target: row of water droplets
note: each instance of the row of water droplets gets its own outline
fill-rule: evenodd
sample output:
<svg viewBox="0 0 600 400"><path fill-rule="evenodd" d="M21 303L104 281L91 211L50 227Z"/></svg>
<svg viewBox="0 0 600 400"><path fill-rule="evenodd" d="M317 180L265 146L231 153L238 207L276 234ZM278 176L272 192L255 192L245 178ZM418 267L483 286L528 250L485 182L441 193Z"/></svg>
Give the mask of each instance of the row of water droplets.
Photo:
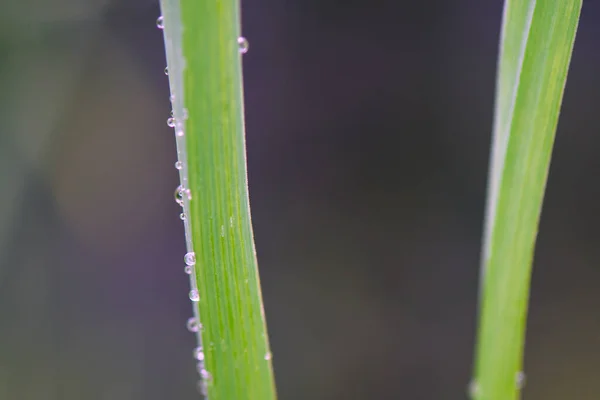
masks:
<svg viewBox="0 0 600 400"><path fill-rule="evenodd" d="M190 218L190 202L193 197L188 185L188 179L187 156L185 140L185 122L188 117L188 112L183 103L183 72L186 66L182 52L181 29L180 23L165 29L165 19L162 14L156 21L157 27L163 31L168 66L164 71L165 75L169 76L170 96L172 107L171 115L167 120L167 125L175 130L177 153L177 160L174 167L179 171L181 184L175 189L175 201L183 208L180 217L184 224L187 252L184 257L184 271L190 278L190 287L189 298L193 303L193 316L188 319L186 325L188 330L196 335L198 345L193 351L193 356L197 363L197 370L201 378L198 384L198 390L207 399L207 388L212 379L210 372L206 369L204 361L205 357L202 344L202 326L198 307L196 303L200 301L200 294L198 290L195 266L196 258L193 248ZM170 2L166 8L161 0L161 7L164 14L168 11L175 21L179 16L180 11L177 2ZM240 53L245 54L249 47L248 41L243 37L239 37L236 42Z"/></svg>

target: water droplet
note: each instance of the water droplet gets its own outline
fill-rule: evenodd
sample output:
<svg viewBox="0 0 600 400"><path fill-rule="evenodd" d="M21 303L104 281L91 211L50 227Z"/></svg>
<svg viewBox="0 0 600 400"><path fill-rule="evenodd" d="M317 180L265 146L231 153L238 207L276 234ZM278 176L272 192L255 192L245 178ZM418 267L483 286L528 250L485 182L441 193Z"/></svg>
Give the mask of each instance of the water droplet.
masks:
<svg viewBox="0 0 600 400"><path fill-rule="evenodd" d="M169 67L165 67L164 71L165 75L169 76L167 75L169 75L168 68Z"/></svg>
<svg viewBox="0 0 600 400"><path fill-rule="evenodd" d="M221 227L220 231L221 237L225 237L225 229L224 225L221 225Z"/></svg>
<svg viewBox="0 0 600 400"><path fill-rule="evenodd" d="M199 375L200 375L205 368L205 366L204 362L201 361L196 364L196 369Z"/></svg>
<svg viewBox="0 0 600 400"><path fill-rule="evenodd" d="M468 394L471 399L473 399L481 394L481 391L478 383L474 380L473 380L469 383L468 388Z"/></svg>
<svg viewBox="0 0 600 400"><path fill-rule="evenodd" d="M175 126L175 118L171 117L167 119L167 125L172 128L176 127Z"/></svg>
<svg viewBox="0 0 600 400"><path fill-rule="evenodd" d="M517 387L520 389L524 388L526 380L526 376L524 372L522 371L521 371L517 373L517 375L516 379Z"/></svg>
<svg viewBox="0 0 600 400"><path fill-rule="evenodd" d="M244 54L248 52L249 47L249 43L247 39L245 37L241 36L237 39L239 51L242 54Z"/></svg>
<svg viewBox="0 0 600 400"><path fill-rule="evenodd" d="M202 380L199 380L197 384L197 389L200 394L205 397L209 396L208 395L208 388L206 382Z"/></svg>
<svg viewBox="0 0 600 400"><path fill-rule="evenodd" d="M196 289L192 289L189 293L189 299L194 302L198 302L200 299L200 297L198 292Z"/></svg>
<svg viewBox="0 0 600 400"><path fill-rule="evenodd" d="M233 228L234 226L234 218L232 215L229 220L230 224L230 227Z"/></svg>
<svg viewBox="0 0 600 400"><path fill-rule="evenodd" d="M182 187L183 186L178 186L175 191L174 195L176 203L182 207L183 207L183 197L184 191Z"/></svg>
<svg viewBox="0 0 600 400"><path fill-rule="evenodd" d="M209 371L202 367L203 368L199 368L200 370L199 372L202 379L207 382L212 380L212 376Z"/></svg>
<svg viewBox="0 0 600 400"><path fill-rule="evenodd" d="M189 331L193 333L197 332L202 329L202 326L195 317L192 317L187 320L186 326L188 330Z"/></svg>
<svg viewBox="0 0 600 400"><path fill-rule="evenodd" d="M187 218L185 213L181 213L180 215L180 219L184 221Z"/></svg>
<svg viewBox="0 0 600 400"><path fill-rule="evenodd" d="M272 359L272 354L271 352L267 352L264 357L265 361L266 359L267 361Z"/></svg>
<svg viewBox="0 0 600 400"><path fill-rule="evenodd" d="M160 16L159 16L156 22L157 28L160 29L164 29L164 19L162 15Z"/></svg>
<svg viewBox="0 0 600 400"><path fill-rule="evenodd" d="M172 117L174 117L174 110L171 110L170 115Z"/></svg>
<svg viewBox="0 0 600 400"><path fill-rule="evenodd" d="M175 164L175 167L177 170L181 170L183 166L183 163L181 161L177 161Z"/></svg>
<svg viewBox="0 0 600 400"><path fill-rule="evenodd" d="M184 257L184 261L186 265L191 266L195 265L196 261L195 253L193 252L187 252Z"/></svg>
<svg viewBox="0 0 600 400"><path fill-rule="evenodd" d="M200 345L199 347L196 347L193 352L195 360L202 361L204 360L204 354L203 349Z"/></svg>
<svg viewBox="0 0 600 400"><path fill-rule="evenodd" d="M184 271L186 274L191 275L192 273L192 267L190 266L185 266Z"/></svg>
<svg viewBox="0 0 600 400"><path fill-rule="evenodd" d="M175 95L173 94L171 94L169 98L169 99L172 104L175 100Z"/></svg>
<svg viewBox="0 0 600 400"><path fill-rule="evenodd" d="M180 137L184 136L184 131L182 130L177 130L176 133L177 136Z"/></svg>

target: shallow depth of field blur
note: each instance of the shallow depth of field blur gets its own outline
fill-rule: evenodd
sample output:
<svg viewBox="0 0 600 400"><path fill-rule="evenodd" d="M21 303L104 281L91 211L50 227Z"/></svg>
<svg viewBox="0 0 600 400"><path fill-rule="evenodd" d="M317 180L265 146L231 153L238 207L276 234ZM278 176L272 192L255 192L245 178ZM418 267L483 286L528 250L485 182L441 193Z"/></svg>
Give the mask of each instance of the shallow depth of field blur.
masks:
<svg viewBox="0 0 600 400"><path fill-rule="evenodd" d="M417 400L465 400L473 355L480 246L502 1L465 0L417 2L385 0L245 0L243 10L243 32L251 44L244 60L250 193L259 262L280 400L412 399ZM178 183L173 131L165 124L170 110L161 33L155 26L159 4L149 0L0 0L0 400L152 400L197 398L192 336L184 327L191 310L183 261L183 230L173 192ZM599 399L600 338L600 179L600 74L600 7L591 1L584 6L561 116L536 256L526 355L526 400Z"/></svg>

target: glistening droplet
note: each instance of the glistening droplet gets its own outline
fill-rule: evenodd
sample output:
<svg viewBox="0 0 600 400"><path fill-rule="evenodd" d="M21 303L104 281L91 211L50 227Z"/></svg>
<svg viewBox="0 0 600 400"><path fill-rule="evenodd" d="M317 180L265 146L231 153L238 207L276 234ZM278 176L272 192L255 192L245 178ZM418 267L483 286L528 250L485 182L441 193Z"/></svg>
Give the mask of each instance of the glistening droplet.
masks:
<svg viewBox="0 0 600 400"><path fill-rule="evenodd" d="M200 373L200 375L203 380L208 382L212 380L212 376L209 371L203 368L199 371Z"/></svg>
<svg viewBox="0 0 600 400"><path fill-rule="evenodd" d="M469 398L474 399L481 394L481 390L477 381L473 380L469 383L468 388L468 394Z"/></svg>
<svg viewBox="0 0 600 400"><path fill-rule="evenodd" d="M266 359L267 361L272 359L272 354L271 352L267 352L264 357L265 361Z"/></svg>
<svg viewBox="0 0 600 400"><path fill-rule="evenodd" d="M193 352L194 358L199 361L203 361L204 359L204 354L203 349L200 345L199 347L196 347Z"/></svg>
<svg viewBox="0 0 600 400"><path fill-rule="evenodd" d="M195 265L196 261L195 253L193 252L187 252L184 257L184 261L186 265L191 266Z"/></svg>
<svg viewBox="0 0 600 400"><path fill-rule="evenodd" d="M198 362L196 365L196 369L199 375L200 375L205 368L205 366L204 362Z"/></svg>
<svg viewBox="0 0 600 400"><path fill-rule="evenodd" d="M172 128L176 127L175 126L175 118L171 117L167 119L167 125Z"/></svg>
<svg viewBox="0 0 600 400"><path fill-rule="evenodd" d="M192 273L192 267L190 266L185 266L184 271L186 274L191 275Z"/></svg>
<svg viewBox="0 0 600 400"><path fill-rule="evenodd" d="M175 167L177 170L181 170L183 166L183 163L181 161L177 161L175 164Z"/></svg>
<svg viewBox="0 0 600 400"><path fill-rule="evenodd" d="M192 289L189 293L189 299L194 302L198 302L200 299L200 297L198 292L196 289Z"/></svg>
<svg viewBox="0 0 600 400"><path fill-rule="evenodd" d="M157 28L162 29L164 29L164 19L162 15L160 16L159 16L156 22L156 24Z"/></svg>
<svg viewBox="0 0 600 400"><path fill-rule="evenodd" d="M164 71L165 75L169 76L167 75L169 75L168 68L169 67L165 67Z"/></svg>
<svg viewBox="0 0 600 400"><path fill-rule="evenodd" d="M176 133L177 136L180 137L184 136L184 134L185 134L183 130L177 130Z"/></svg>
<svg viewBox="0 0 600 400"><path fill-rule="evenodd" d="M183 198L184 192L182 187L181 185L176 188L174 195L176 203L180 206L183 207L184 203L183 202Z"/></svg>
<svg viewBox="0 0 600 400"><path fill-rule="evenodd" d="M187 218L185 213L181 213L180 215L180 219L184 221Z"/></svg>
<svg viewBox="0 0 600 400"><path fill-rule="evenodd" d="M238 43L238 48L240 53L243 54L247 53L249 48L249 43L247 39L245 37L241 36L240 36L237 41Z"/></svg>
<svg viewBox="0 0 600 400"><path fill-rule="evenodd" d="M186 324L187 330L193 333L198 332L201 328L202 330L202 326L195 317L192 317L188 319Z"/></svg>
<svg viewBox="0 0 600 400"><path fill-rule="evenodd" d="M202 380L199 380L197 383L197 387L199 394L205 397L209 396L208 395L208 390L206 382Z"/></svg>
<svg viewBox="0 0 600 400"><path fill-rule="evenodd" d="M519 389L523 389L525 385L526 379L525 373L522 371L521 371L517 373L516 382L518 390Z"/></svg>

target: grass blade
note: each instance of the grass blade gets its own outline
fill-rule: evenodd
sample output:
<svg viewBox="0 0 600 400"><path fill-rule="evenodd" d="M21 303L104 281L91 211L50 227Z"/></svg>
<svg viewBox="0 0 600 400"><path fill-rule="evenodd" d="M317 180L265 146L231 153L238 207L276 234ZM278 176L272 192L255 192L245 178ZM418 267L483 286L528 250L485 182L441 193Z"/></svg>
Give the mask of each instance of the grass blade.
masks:
<svg viewBox="0 0 600 400"><path fill-rule="evenodd" d="M240 0L161 0L166 50L180 166L180 173L188 250L195 253L195 263L191 278L192 290L197 290L200 298L195 311L203 325L198 338L203 345L204 358L199 367L204 383L203 389L211 400L274 400L276 396L251 224L247 182L241 65L240 30Z"/></svg>
<svg viewBox="0 0 600 400"><path fill-rule="evenodd" d="M581 0L506 0L499 65L493 147L489 178L488 207L482 269L482 290L473 398L477 400L513 400L519 398L518 374L522 371L525 330L532 261L538 225L561 102L581 8Z"/></svg>

